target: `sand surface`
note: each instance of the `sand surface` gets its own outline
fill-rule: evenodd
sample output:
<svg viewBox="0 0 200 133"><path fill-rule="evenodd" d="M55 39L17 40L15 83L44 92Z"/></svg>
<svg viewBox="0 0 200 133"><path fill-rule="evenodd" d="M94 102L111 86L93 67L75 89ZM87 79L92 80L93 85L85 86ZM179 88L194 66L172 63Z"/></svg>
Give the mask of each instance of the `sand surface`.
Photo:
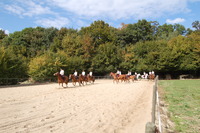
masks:
<svg viewBox="0 0 200 133"><path fill-rule="evenodd" d="M152 102L153 81L137 81L133 83L125 83L113 84L112 80L96 80L94 84L88 85L81 87L77 86L75 87L70 83L68 84L68 88L59 88L58 83L53 83L44 85L40 85L16 87L0 88L0 133L66 133L145 133L145 124L151 120Z"/></svg>

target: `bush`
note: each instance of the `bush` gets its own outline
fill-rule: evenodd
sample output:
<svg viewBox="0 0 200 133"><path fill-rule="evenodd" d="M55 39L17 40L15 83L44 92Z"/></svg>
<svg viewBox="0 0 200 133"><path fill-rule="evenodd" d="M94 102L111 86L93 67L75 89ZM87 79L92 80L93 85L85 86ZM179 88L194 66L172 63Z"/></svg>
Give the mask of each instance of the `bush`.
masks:
<svg viewBox="0 0 200 133"><path fill-rule="evenodd" d="M33 58L30 62L29 66L29 70L28 72L31 78L35 81L42 81L47 80L53 77L53 72L54 74L56 69L57 70L55 62L55 59L53 55L51 54L46 54Z"/></svg>

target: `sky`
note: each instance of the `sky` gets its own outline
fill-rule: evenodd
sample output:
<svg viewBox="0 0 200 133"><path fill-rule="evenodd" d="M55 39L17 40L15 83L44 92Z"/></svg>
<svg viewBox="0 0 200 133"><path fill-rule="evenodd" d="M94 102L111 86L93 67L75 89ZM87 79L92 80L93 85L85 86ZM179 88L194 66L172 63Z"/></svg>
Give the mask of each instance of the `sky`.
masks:
<svg viewBox="0 0 200 133"><path fill-rule="evenodd" d="M196 21L200 21L200 0L0 0L0 29L5 31L7 34L23 30L24 28L35 27L39 26L44 28L51 27L55 27L59 29L62 27L77 29L81 29L81 27L86 27L95 21L102 20L110 25L110 26L118 28L120 27L122 23L129 24L137 23L138 20L145 19L148 21L157 21L161 25L166 24L174 24L176 23L192 29L192 22Z"/></svg>

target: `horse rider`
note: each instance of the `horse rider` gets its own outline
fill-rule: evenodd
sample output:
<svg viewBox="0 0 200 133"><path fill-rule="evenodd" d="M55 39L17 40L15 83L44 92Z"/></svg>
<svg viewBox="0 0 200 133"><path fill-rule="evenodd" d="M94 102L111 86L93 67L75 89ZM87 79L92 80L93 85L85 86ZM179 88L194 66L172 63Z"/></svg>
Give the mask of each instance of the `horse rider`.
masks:
<svg viewBox="0 0 200 133"><path fill-rule="evenodd" d="M118 78L120 74L121 76L121 71L117 70L116 75Z"/></svg>
<svg viewBox="0 0 200 133"><path fill-rule="evenodd" d="M89 73L90 78L91 76L92 78L92 74L93 74L91 70Z"/></svg>
<svg viewBox="0 0 200 133"><path fill-rule="evenodd" d="M60 74L64 81L65 76L64 78L64 71L61 67L60 69Z"/></svg>
<svg viewBox="0 0 200 133"><path fill-rule="evenodd" d="M139 72L136 76L137 78L138 81L140 76L141 76Z"/></svg>
<svg viewBox="0 0 200 133"><path fill-rule="evenodd" d="M154 71L150 72L153 74L151 75L154 75Z"/></svg>
<svg viewBox="0 0 200 133"><path fill-rule="evenodd" d="M153 73L150 71L149 74L150 75Z"/></svg>
<svg viewBox="0 0 200 133"><path fill-rule="evenodd" d="M84 78L85 79L86 78L84 69L82 72L83 79Z"/></svg>
<svg viewBox="0 0 200 133"><path fill-rule="evenodd" d="M135 72L135 75L137 75L137 72Z"/></svg>
<svg viewBox="0 0 200 133"><path fill-rule="evenodd" d="M85 78L85 71L83 69L82 74Z"/></svg>
<svg viewBox="0 0 200 133"><path fill-rule="evenodd" d="M128 71L127 76L128 77L132 76L131 75L131 71Z"/></svg>
<svg viewBox="0 0 200 133"><path fill-rule="evenodd" d="M145 75L145 79L148 79L148 73L145 73L144 77Z"/></svg>
<svg viewBox="0 0 200 133"><path fill-rule="evenodd" d="M78 78L78 73L75 69L74 75L77 80Z"/></svg>

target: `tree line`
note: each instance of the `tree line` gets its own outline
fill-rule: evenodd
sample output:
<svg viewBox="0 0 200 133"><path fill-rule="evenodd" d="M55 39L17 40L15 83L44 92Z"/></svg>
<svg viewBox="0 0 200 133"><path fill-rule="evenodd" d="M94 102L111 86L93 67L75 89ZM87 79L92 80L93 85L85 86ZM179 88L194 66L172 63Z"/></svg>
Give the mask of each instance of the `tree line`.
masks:
<svg viewBox="0 0 200 133"><path fill-rule="evenodd" d="M31 28L26 28L21 31L17 31L8 35L2 30L0 30L0 78L31 78L36 81L46 80L54 74L59 68L63 68L66 74L71 74L76 69L79 73L83 70L88 71L92 70L95 75L106 75L111 71L115 72L119 68L124 74L128 71L142 73L154 70L158 74L162 75L167 73L176 76L179 74L185 73L199 76L200 68L200 25L199 21L192 22L192 25L195 30L187 29L182 25L178 24L165 24L161 25L156 21L148 21L144 19L137 22L138 23L128 24L122 23L120 28L114 28L107 23L101 20L95 21L88 27L83 27L79 30L71 28L64 28L58 29L53 27L47 28L39 27ZM0 84L3 84L2 80Z"/></svg>

